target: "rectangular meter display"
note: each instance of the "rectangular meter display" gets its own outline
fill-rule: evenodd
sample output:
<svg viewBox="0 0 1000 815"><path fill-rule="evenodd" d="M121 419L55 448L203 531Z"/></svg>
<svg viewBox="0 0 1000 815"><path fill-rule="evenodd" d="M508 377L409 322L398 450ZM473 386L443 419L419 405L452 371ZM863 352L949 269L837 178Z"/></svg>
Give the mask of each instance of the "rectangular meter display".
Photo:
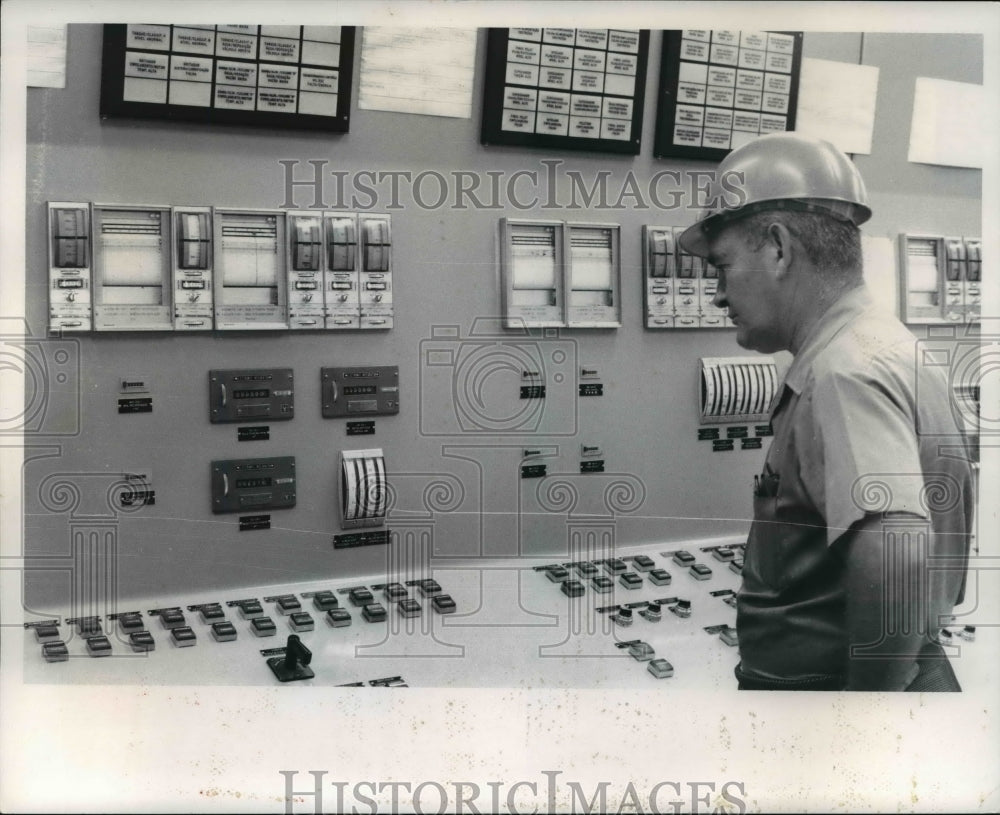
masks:
<svg viewBox="0 0 1000 815"><path fill-rule="evenodd" d="M212 503L213 513L240 512L294 507L296 502L295 458L285 457L213 461L211 465Z"/></svg>
<svg viewBox="0 0 1000 815"><path fill-rule="evenodd" d="M291 420L294 415L293 373L291 368L276 369L213 370L209 372L210 402L210 422L217 423L269 420Z"/></svg>
<svg viewBox="0 0 1000 815"><path fill-rule="evenodd" d="M393 415L399 413L399 379L398 366L367 366L363 367L334 367L321 369L322 417L327 418L337 418L370 415Z"/></svg>

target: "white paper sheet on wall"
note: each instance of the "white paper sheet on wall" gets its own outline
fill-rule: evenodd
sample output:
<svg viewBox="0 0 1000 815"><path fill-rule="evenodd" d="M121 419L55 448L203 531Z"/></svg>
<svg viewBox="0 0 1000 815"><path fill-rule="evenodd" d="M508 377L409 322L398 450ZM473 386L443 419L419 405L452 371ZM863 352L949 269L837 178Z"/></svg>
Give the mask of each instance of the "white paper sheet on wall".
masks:
<svg viewBox="0 0 1000 815"><path fill-rule="evenodd" d="M473 29L428 28L364 27L359 96L359 108L364 109L464 118L471 118L477 31Z"/></svg>
<svg viewBox="0 0 1000 815"><path fill-rule="evenodd" d="M67 37L67 25L47 26L27 25L27 87L38 87L64 88L66 75Z"/></svg>
<svg viewBox="0 0 1000 815"><path fill-rule="evenodd" d="M829 140L843 152L855 154L870 154L875 115L879 67L810 58L804 58L801 65L796 124L795 131L806 135Z"/></svg>
<svg viewBox="0 0 1000 815"><path fill-rule="evenodd" d="M861 240L863 261L863 277L875 300L898 317L900 312L895 243L889 238L863 235Z"/></svg>
<svg viewBox="0 0 1000 815"><path fill-rule="evenodd" d="M918 77L915 82L914 103L908 157L909 162L961 167L982 168L985 155L986 136L984 127L986 98L983 85L930 78Z"/></svg>

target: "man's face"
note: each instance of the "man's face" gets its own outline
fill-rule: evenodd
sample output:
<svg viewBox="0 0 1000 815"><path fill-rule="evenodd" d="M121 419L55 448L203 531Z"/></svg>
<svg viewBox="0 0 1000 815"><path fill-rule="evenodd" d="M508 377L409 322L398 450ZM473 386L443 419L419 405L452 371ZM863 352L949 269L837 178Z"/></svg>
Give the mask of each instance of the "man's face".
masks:
<svg viewBox="0 0 1000 815"><path fill-rule="evenodd" d="M774 272L778 255L771 241L764 241L760 247L756 247L756 241L747 236L739 224L731 224L725 227L710 241L708 261L718 269L718 289L713 301L714 306L726 308L737 329L737 343L742 347L766 353L785 349L782 327L778 280Z"/></svg>

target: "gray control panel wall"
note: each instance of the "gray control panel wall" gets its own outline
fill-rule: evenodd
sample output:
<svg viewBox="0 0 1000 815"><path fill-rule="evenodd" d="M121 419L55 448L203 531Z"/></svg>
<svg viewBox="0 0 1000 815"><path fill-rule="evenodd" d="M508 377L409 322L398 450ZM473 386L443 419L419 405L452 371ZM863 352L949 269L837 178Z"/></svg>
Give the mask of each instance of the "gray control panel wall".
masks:
<svg viewBox="0 0 1000 815"><path fill-rule="evenodd" d="M102 28L76 24L69 29L67 87L28 91L27 316L32 336L44 337L46 325L46 201L273 208L350 207L392 214L395 328L384 332L229 332L210 334L109 334L68 337L46 346L48 377L24 458L28 605L63 604L81 579L101 582L123 596L378 573L393 549L381 546L335 549L338 454L345 449L382 448L391 492L387 523L415 558L561 556L573 540L594 552L615 545L744 534L750 509L749 486L763 459L760 449L712 454L710 442L698 441L698 359L741 354L730 330L654 332L643 329L640 234L643 225L684 226L695 217L686 194L677 209L646 208L626 191L632 179L642 191L656 171L677 170L687 186L690 171L712 169L704 162L663 162L652 159L656 82L648 81L642 153L636 158L481 146L478 142L485 32L480 33L472 119L453 119L353 110L350 133L337 136L157 122L98 120ZM980 172L905 164L905 133L916 75L981 82L981 37L805 34L804 56L878 65L882 70L873 154L857 158L868 179L877 213L867 234L893 237L901 230L980 235ZM495 255L497 222L502 216L621 224L622 328L524 336L497 327L500 302ZM295 456L298 500L294 509L273 511L271 528L239 531L237 517L212 514L209 463L215 459ZM207 371L250 367L294 369L295 419L270 423L269 439L238 442L236 425L209 423ZM325 367L399 365L399 414L375 417L375 435L347 436L345 420L322 418L320 370ZM545 356L548 394L539 414L518 414L519 365L526 347ZM606 171L609 207L570 208L570 173L591 185ZM156 502L121 506L122 473L144 473ZM395 196L391 173L438 173L448 184L442 204L437 176L426 175L416 201L404 176ZM602 447L606 472L580 473L582 445ZM549 477L521 479L523 450L539 451ZM579 397L580 368L595 370L603 396ZM492 405L510 396L511 415L477 416L477 397ZM118 413L118 399L151 398L152 412ZM122 394L122 380L145 382L146 393ZM477 181L480 207L456 191ZM661 32L652 31L650 54L658 60ZM318 167L321 187L288 184L311 179ZM491 178L500 179L499 199L492 195Z"/></svg>

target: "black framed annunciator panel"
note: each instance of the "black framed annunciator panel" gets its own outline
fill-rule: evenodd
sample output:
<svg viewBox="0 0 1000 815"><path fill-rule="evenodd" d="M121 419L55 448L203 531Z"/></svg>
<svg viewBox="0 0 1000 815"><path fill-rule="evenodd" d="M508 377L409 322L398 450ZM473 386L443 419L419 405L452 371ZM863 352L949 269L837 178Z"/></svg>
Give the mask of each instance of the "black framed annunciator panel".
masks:
<svg viewBox="0 0 1000 815"><path fill-rule="evenodd" d="M341 132L349 131L355 35L354 27L318 26L105 24L100 111L101 118L150 118L234 125Z"/></svg>
<svg viewBox="0 0 1000 815"><path fill-rule="evenodd" d="M664 32L654 147L654 156L720 160L732 150L759 135L795 130L803 32L685 30Z"/></svg>
<svg viewBox="0 0 1000 815"><path fill-rule="evenodd" d="M588 150L635 155L639 153L650 33L646 30L537 28L495 28L488 31L486 71L481 144Z"/></svg>

